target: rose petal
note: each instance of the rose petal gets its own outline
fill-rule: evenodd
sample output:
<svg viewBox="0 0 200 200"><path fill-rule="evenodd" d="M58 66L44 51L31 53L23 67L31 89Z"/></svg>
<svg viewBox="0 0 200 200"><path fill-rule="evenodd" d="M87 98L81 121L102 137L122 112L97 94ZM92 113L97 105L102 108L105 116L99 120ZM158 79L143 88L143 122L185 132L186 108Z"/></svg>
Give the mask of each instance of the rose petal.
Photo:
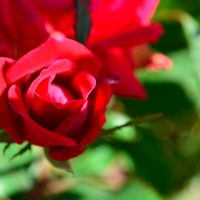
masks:
<svg viewBox="0 0 200 200"><path fill-rule="evenodd" d="M16 85L12 85L9 90L8 93L8 99L11 107L24 118L29 125L35 129L38 134L38 139L41 138L42 138L44 142L46 139L47 142L42 145L45 146L47 145L45 144L50 144L53 146L57 145L70 146L76 145L76 143L71 139L55 133L47 130L40 126L31 119L26 110L23 103L19 87ZM31 137L29 142L32 143L31 139ZM35 137L34 135L33 137Z"/></svg>
<svg viewBox="0 0 200 200"><path fill-rule="evenodd" d="M22 128L23 137L32 144L44 147L49 147L54 146L51 141L46 140L43 136L42 138L41 136L38 132L33 126L29 124L25 118L21 117L21 121L20 121L21 123L20 124Z"/></svg>
<svg viewBox="0 0 200 200"><path fill-rule="evenodd" d="M50 37L47 41L37 48L30 52L25 56L24 56L14 65L6 72L6 77L9 84L13 83L27 75L32 74L39 70L46 68L50 65L55 61L57 60L66 59L66 58L72 61L72 62L77 61L83 59L85 64L84 63L83 69L85 66L87 71L91 68L87 66L94 66L91 71L91 74L95 72L94 76L97 74L100 69L100 61L83 45L73 40L67 39L67 38L60 40L60 41Z"/></svg>
<svg viewBox="0 0 200 200"><path fill-rule="evenodd" d="M12 138L16 143L21 144L24 140L23 136L21 133L21 131L18 123L18 119L14 118L15 115L14 114L10 108L8 103L7 96L7 84L4 77L4 74L7 67L14 63L14 60L2 57L1 59L0 57L0 86L1 84L0 91L0 127L4 129Z"/></svg>
<svg viewBox="0 0 200 200"><path fill-rule="evenodd" d="M153 43L157 42L160 37L163 33L163 29L161 25L157 23L154 23L143 27L139 27L138 29L132 31L125 34L114 37L111 39L104 42L105 45L110 46L118 46L122 47L127 46L132 47L136 45L144 44L149 43Z"/></svg>
<svg viewBox="0 0 200 200"><path fill-rule="evenodd" d="M157 6L160 0L133 0L135 1L127 0L122 1L120 0L108 0L100 1L91 0L91 6L92 8L96 6L98 8L94 9L91 9L92 28L91 27L90 36L88 40L88 44L92 44L101 42L105 40L109 40L133 31L139 28L139 27L147 25ZM106 31L104 30L106 26Z"/></svg>
<svg viewBox="0 0 200 200"><path fill-rule="evenodd" d="M146 27L142 27L127 35L123 35L118 38L116 37L104 43L104 46L107 47L107 51L109 51L110 55L110 59L112 59L112 68L116 70L111 73L111 78L115 84L112 83L113 93L119 96L131 98L135 98L144 99L146 98L146 94L145 90L141 84L137 79L133 71L134 67L134 61L132 57L132 48L141 43L144 44L144 43L155 42L159 38L163 31L159 24L153 24ZM103 66L105 65L104 56L101 52L96 51L96 55L103 61Z"/></svg>
<svg viewBox="0 0 200 200"><path fill-rule="evenodd" d="M62 130L60 127L60 131L65 132L66 136L70 136L69 137L74 139L79 143L83 140L88 140L87 138L93 137L88 133L88 127L93 127L95 123L96 124L100 117L105 111L106 106L108 103L112 93L111 94L111 89L107 82L100 82L96 87L94 91L89 95L88 104L87 106L87 101L78 115L77 113L77 117L72 124L71 128L66 130L64 126L63 126ZM63 121L63 125L65 124ZM87 121L84 120L88 119L87 120Z"/></svg>
<svg viewBox="0 0 200 200"><path fill-rule="evenodd" d="M54 84L50 84L48 90L48 91L50 98L51 102L57 105L62 105L62 106L74 100L75 100L75 98L73 94L71 93L74 91L70 92L70 90L60 85ZM39 94L38 92L37 94Z"/></svg>
<svg viewBox="0 0 200 200"><path fill-rule="evenodd" d="M77 140L79 145L80 144L84 146L91 144L94 140L95 139L96 139L99 134L101 130L103 125L105 124L106 120L105 114L103 114L105 113L101 114L100 118L97 120L95 124L94 124L86 130L83 133L82 131L81 137L80 137L77 136L76 142Z"/></svg>
<svg viewBox="0 0 200 200"><path fill-rule="evenodd" d="M90 61L93 61L88 59L88 58L83 58L76 61L76 62L78 66L79 66L82 71L85 71L89 73L95 78L97 79L99 75L99 73L101 66L101 62L98 58L98 64ZM93 56L95 56L94 53Z"/></svg>
<svg viewBox="0 0 200 200"><path fill-rule="evenodd" d="M30 114L31 118L41 126L58 134L64 134L70 127L72 123L78 116L81 108L84 103L84 100L74 101L68 104L64 107L60 109L55 107L54 106L35 95L33 99L32 106L30 112Z"/></svg>
<svg viewBox="0 0 200 200"><path fill-rule="evenodd" d="M79 95L80 96L85 100L89 97L88 96L91 92L95 86L96 85L96 81L94 77L90 74L84 71L81 71L75 75L72 81L72 86L73 90L75 90Z"/></svg>
<svg viewBox="0 0 200 200"><path fill-rule="evenodd" d="M70 112L66 109L59 109L55 107L51 104L45 101L36 95L34 95L31 108L29 114L32 119L42 127L48 130L55 131L56 129L64 119L70 115ZM68 125L67 123L66 125Z"/></svg>
<svg viewBox="0 0 200 200"><path fill-rule="evenodd" d="M96 123L97 119L98 120L102 113L104 113L107 105L109 101L112 94L112 93L110 85L109 86L107 82L103 82L103 81L98 84L97 85L94 91L89 97L88 101L89 105L88 106L89 110L89 114L88 119L90 119L87 124L90 126Z"/></svg>
<svg viewBox="0 0 200 200"><path fill-rule="evenodd" d="M91 48L92 52L99 57L102 63L102 67L100 72L99 79L103 80L107 79L111 79L112 82L115 82L118 76L115 69L115 65L113 59L112 61L112 56L106 46L102 43L96 45Z"/></svg>
<svg viewBox="0 0 200 200"><path fill-rule="evenodd" d="M137 16L136 16L138 20L139 21L143 24L144 24L148 23L151 18L155 12L156 9L160 1L161 0L150 0L152 1L146 0L138 0L131 3L135 4L134 9L135 7L135 12L133 11Z"/></svg>
<svg viewBox="0 0 200 200"><path fill-rule="evenodd" d="M38 93L41 93L42 95L42 91L48 91L48 87L53 77L51 76L55 76L55 74L64 73L66 79L66 83L68 78L75 75L78 70L78 66L69 60L65 59L64 59L53 62L47 69L42 70L42 71L38 77L32 82L27 92L26 97L27 108L29 109L33 97L36 91L36 89L38 89ZM52 102L51 101L48 94L46 98L42 97L46 100L50 102ZM46 82L41 82L47 78L51 77L50 76L52 77L51 79L47 79ZM40 85L41 83L41 87Z"/></svg>
<svg viewBox="0 0 200 200"><path fill-rule="evenodd" d="M75 39L75 32L74 28L76 21L76 10L74 0L61 0L57 1L53 0L42 0L44 1L36 0L31 0L33 3L38 9L43 18L45 25L47 30L50 34L55 36L55 32L61 32L67 36L67 38ZM48 27L50 26L51 28Z"/></svg>
<svg viewBox="0 0 200 200"><path fill-rule="evenodd" d="M84 150L82 146L68 147L58 146L54 146L56 147L52 147L49 149L49 153L50 157L60 162L66 161L79 155L82 153L83 153Z"/></svg>
<svg viewBox="0 0 200 200"><path fill-rule="evenodd" d="M47 39L49 35L46 31L44 25L40 16L35 8L29 1L25 0L14 0L16 1L9 0L1 1L0 6L0 35L2 39L3 46L0 44L0 54L8 56L16 59L15 50L16 45L19 57L31 50L37 47ZM7 52L3 52L5 47L7 47Z"/></svg>
<svg viewBox="0 0 200 200"><path fill-rule="evenodd" d="M83 105L83 106L78 109L73 111L70 116L66 118L58 128L57 130L56 128L56 132L60 134L64 134L68 137L72 138L73 140L74 136L82 134L84 128L84 124L88 123L87 122L88 108L88 102L86 101ZM66 124L70 124L70 126L66 126ZM72 118L72 120L69 119Z"/></svg>
<svg viewBox="0 0 200 200"><path fill-rule="evenodd" d="M118 74L119 78L119 82L115 84L112 84L113 93L120 96L130 98L138 98L142 99L146 98L146 94L145 90L142 85L137 79L133 71L133 62L132 64L124 53L120 48L114 48L112 52L113 60L115 61L115 65L116 73Z"/></svg>

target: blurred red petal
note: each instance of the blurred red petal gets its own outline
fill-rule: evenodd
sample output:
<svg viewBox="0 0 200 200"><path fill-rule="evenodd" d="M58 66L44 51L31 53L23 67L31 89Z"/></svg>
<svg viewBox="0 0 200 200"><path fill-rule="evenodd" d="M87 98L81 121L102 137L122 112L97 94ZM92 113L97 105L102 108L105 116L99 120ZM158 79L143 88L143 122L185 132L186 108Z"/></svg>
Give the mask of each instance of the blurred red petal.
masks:
<svg viewBox="0 0 200 200"><path fill-rule="evenodd" d="M160 37L163 33L163 29L161 25L157 23L154 23L143 27L139 27L138 29L132 31L125 34L114 37L111 39L105 41L104 44L108 46L114 46L127 47L131 47L142 44L153 43L157 42Z"/></svg>
<svg viewBox="0 0 200 200"><path fill-rule="evenodd" d="M171 69L173 65L173 64L172 60L163 54L159 53L153 53L150 58L150 62L147 65L147 67L151 69L152 70L157 70L162 68L165 69Z"/></svg>
<svg viewBox="0 0 200 200"><path fill-rule="evenodd" d="M137 98L142 99L146 98L146 94L145 90L142 85L136 77L134 73L133 64L128 58L127 60L127 55L119 48L115 48L112 52L113 59L115 62L115 66L116 72L119 78L119 82L116 83L111 85L113 90L113 93L122 97L133 98Z"/></svg>
<svg viewBox="0 0 200 200"><path fill-rule="evenodd" d="M96 0L91 0L91 10L92 26L89 38L88 40L88 44L92 44L104 41L105 40L109 40L121 36L125 35L130 32L132 32L143 26L149 25L149 21L153 14L160 0L133 0L135 1L129 0L123 0L125 1L117 0L102 0L97 2ZM94 9L95 5L97 7ZM104 30L106 26L106 31Z"/></svg>
<svg viewBox="0 0 200 200"><path fill-rule="evenodd" d="M9 54L7 56L13 57L11 58L16 58L15 51L15 47L16 45L19 57L31 50L37 47L47 39L49 35L46 31L43 23L41 18L39 14L33 5L29 1L25 0L14 0L16 1L9 0L1 1L0 6L0 37L2 40L0 41L0 55L4 55L7 53ZM4 49L2 47L7 47L7 52L4 52Z"/></svg>

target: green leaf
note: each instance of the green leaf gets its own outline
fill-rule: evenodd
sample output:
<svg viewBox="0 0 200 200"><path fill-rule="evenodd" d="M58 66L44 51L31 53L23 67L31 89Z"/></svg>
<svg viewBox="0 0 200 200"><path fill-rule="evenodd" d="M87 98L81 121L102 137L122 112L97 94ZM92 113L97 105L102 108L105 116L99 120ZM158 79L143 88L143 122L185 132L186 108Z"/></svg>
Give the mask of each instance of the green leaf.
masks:
<svg viewBox="0 0 200 200"><path fill-rule="evenodd" d="M4 156L6 152L9 147L10 147L11 143L7 143L4 148L3 151Z"/></svg>
<svg viewBox="0 0 200 200"><path fill-rule="evenodd" d="M50 163L51 165L52 163L52 166L56 167L56 168L64 170L69 172L73 174L74 176L74 174L71 163L69 162L71 161L59 162L53 159L49 156L48 150L49 150L48 148L44 148L44 152L47 159Z"/></svg>
<svg viewBox="0 0 200 200"><path fill-rule="evenodd" d="M31 150L31 144L28 143L25 147L24 147L17 153L12 156L10 160L11 160L20 155L23 155L27 150Z"/></svg>
<svg viewBox="0 0 200 200"><path fill-rule="evenodd" d="M76 0L77 15L77 19L75 27L76 33L76 40L81 43L84 44L85 44L89 34L91 25L91 21L89 12L88 8L89 4L89 0Z"/></svg>

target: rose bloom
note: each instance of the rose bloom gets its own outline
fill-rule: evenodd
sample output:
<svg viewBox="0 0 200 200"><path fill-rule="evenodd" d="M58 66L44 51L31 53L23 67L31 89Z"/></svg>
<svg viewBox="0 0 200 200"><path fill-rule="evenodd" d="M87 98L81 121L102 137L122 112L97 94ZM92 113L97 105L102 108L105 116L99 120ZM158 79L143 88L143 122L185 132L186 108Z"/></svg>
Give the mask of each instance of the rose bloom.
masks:
<svg viewBox="0 0 200 200"><path fill-rule="evenodd" d="M79 155L84 151L84 147L92 142L99 134L102 127L106 120L104 113L107 104L108 104L111 94L111 90L109 84L100 77L101 65L99 60L84 46L70 39L63 39L59 41L50 37L45 43L27 54L17 61L3 57L0 58L0 80L1 84L0 91L0 125L12 138L16 143L20 144L25 140L32 144L49 148L49 153L50 157L58 161L64 161Z"/></svg>
<svg viewBox="0 0 200 200"><path fill-rule="evenodd" d="M157 42L160 37L163 33L162 27L157 23L150 23L150 20L159 2L159 0L105 0L90 0L90 7L89 9L92 21L91 26L91 30L86 45L101 61L104 69L101 73L106 76L110 83L116 83L112 85L113 93L122 97L137 98L142 99L146 97L146 92L142 85L135 75L135 69L147 66L151 69L155 70L159 68L170 68L172 64L171 60L159 53L153 53L148 44ZM27 0L8 0L0 5L0 55L14 58L18 58L39 45L47 39L49 34L58 39L66 37L75 39L76 34L74 29L76 22L76 9L74 0Z"/></svg>
<svg viewBox="0 0 200 200"><path fill-rule="evenodd" d="M157 42L163 32L161 25L157 23L150 23L150 20L154 13L159 3L159 0L95 0L90 0L90 7L89 9L91 17L91 29L87 40L86 45L91 51L97 55L105 67L104 68L109 76L108 78L115 82L112 86L114 94L125 97L136 98L145 98L146 96L145 90L136 77L134 71L138 68L146 66L154 70L161 68L170 68L172 64L171 60L162 54L158 53L153 53L148 44ZM52 35L57 38L65 36L75 39L76 32L75 34L74 28L76 21L76 17L75 0L56 0L30 0L38 10L44 21L47 31Z"/></svg>

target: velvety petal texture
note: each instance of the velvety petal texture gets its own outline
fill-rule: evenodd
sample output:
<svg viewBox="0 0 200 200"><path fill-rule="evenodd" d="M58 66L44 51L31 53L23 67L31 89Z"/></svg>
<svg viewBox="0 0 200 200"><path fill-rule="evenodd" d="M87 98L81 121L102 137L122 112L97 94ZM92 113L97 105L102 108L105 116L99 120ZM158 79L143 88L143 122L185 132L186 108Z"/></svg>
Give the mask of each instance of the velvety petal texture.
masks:
<svg viewBox="0 0 200 200"><path fill-rule="evenodd" d="M0 112L0 126L11 136L13 140L19 144L26 140L30 143L36 145L49 148L49 153L52 158L58 161L64 161L79 155L84 151L84 147L92 142L98 135L105 121L104 112L112 93L109 84L99 78L101 70L101 63L86 47L72 40L68 39L57 40L50 37L45 43L24 56L16 62L7 58L0 58L0 80L1 84L0 91L0 101L2 105Z"/></svg>
<svg viewBox="0 0 200 200"><path fill-rule="evenodd" d="M117 37L136 30L141 27L148 25L149 21L155 10L160 0L133 0L135 1L129 0L123 0L125 1L117 0L91 0L91 9L92 27L90 36L87 43L92 44L97 43ZM106 32L105 30L106 27Z"/></svg>
<svg viewBox="0 0 200 200"><path fill-rule="evenodd" d="M27 0L8 0L4 1L0 1L0 56L8 56L17 59L29 51L40 45L42 43L47 39L49 35L46 30L41 17L36 8Z"/></svg>
<svg viewBox="0 0 200 200"><path fill-rule="evenodd" d="M16 143L21 144L24 140L24 138L22 134L21 133L21 128L18 123L18 118L16 114L10 107L8 103L7 94L8 96L7 91L8 85L4 76L5 72L14 62L14 60L7 58L2 57L1 59L0 57L0 86L1 84L0 91L0 105L3 105L1 106L0 107L0 127L4 127L3 128L13 139Z"/></svg>

